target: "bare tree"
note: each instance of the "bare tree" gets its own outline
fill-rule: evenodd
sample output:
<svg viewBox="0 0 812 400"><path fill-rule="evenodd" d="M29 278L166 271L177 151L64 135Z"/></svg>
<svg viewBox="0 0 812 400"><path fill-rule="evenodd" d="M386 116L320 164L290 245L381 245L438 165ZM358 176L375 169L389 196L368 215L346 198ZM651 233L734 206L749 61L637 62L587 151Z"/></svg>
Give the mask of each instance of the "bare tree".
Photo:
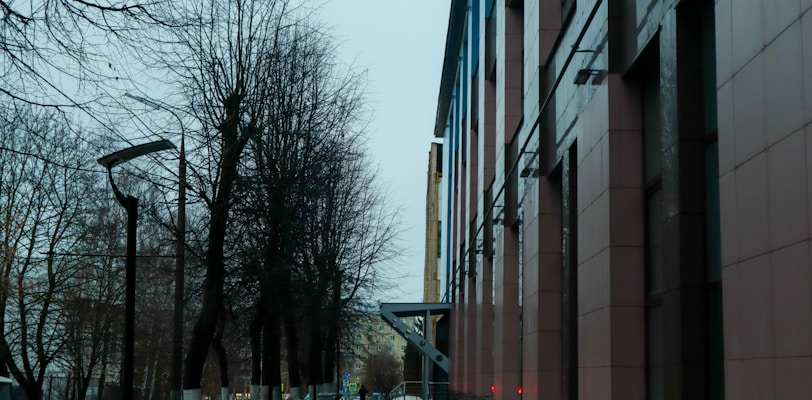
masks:
<svg viewBox="0 0 812 400"><path fill-rule="evenodd" d="M388 261L398 254L396 243L398 228L398 211L386 207L385 194L375 183L376 171L369 169L363 153L348 147L337 162L331 165L332 176L324 179L327 183L320 197L315 199L309 213L312 235L308 250L302 270L306 281L311 283L300 288L309 301L304 303L309 308L307 314L317 317L308 326L309 377L311 382L331 387L336 350L340 333L346 330L346 309L356 304L364 297L374 292L374 286L381 283L378 277Z"/></svg>
<svg viewBox="0 0 812 400"><path fill-rule="evenodd" d="M4 373L11 373L30 399L39 399L45 374L65 349L65 320L63 316L70 301L68 294L75 290L73 278L80 270L70 257L60 257L81 240L84 231L78 228L85 217L84 196L93 189L88 184L88 171L81 168L82 152L81 140L54 123L48 114L37 114L27 109L3 108L0 112L3 119L0 149L0 209L3 213L2 220L0 263L2 278L2 290L0 294L0 312L3 316L0 326L0 359Z"/></svg>
<svg viewBox="0 0 812 400"><path fill-rule="evenodd" d="M279 325L267 321L280 320L284 328L289 382L295 398L302 383L301 370L310 385L331 386L343 307L351 303L362 287L371 288L369 272L394 254L395 219L379 218L384 215L394 217L397 213L384 209L372 183L373 174L365 166L361 143L365 123L362 76L352 71L343 71L335 65L333 43L318 25L300 23L279 31L266 81L270 85L268 118L260 135L250 142L240 183L243 202L236 208L244 217L238 221L253 233L244 238L246 273L259 281L260 289L252 331L255 358L252 384L278 385L279 340L265 340L275 348L258 348L260 334L278 336ZM356 257L362 250L350 248L362 244L375 253L371 256ZM369 222L386 224L370 229L358 220L372 217ZM300 350L304 350L305 359L299 359Z"/></svg>
<svg viewBox="0 0 812 400"><path fill-rule="evenodd" d="M418 381L422 380L422 357L418 350L410 345L406 347L403 359L403 366L404 370L403 377L403 381Z"/></svg>
<svg viewBox="0 0 812 400"><path fill-rule="evenodd" d="M94 1L42 0L28 2L0 0L0 64L3 70L0 74L0 95L6 99L6 103L21 103L52 108L56 110L77 109L89 111L106 91L121 92L123 81L127 78L124 66L127 52L117 52L117 43L127 43L133 31L149 25L170 23L158 16L157 7L161 2Z"/></svg>
<svg viewBox="0 0 812 400"><path fill-rule="evenodd" d="M241 279L258 291L248 296L254 303L251 335L255 358L252 383L279 386L283 339L291 387L301 387L301 370L311 384L329 382L341 321L341 309L350 306L376 287L373 283L382 265L396 254L397 212L388 208L364 163L361 139L365 121L361 75L336 69L333 44L321 26L309 22L285 1L229 0L178 5L178 12L195 22L167 30L151 53L182 87L198 129L189 132L189 192L206 207L205 244L198 250L205 267L196 320L184 362L184 389L192 396L199 395L203 370L209 349L218 341L218 325L224 323L225 310L236 305L224 292L229 280ZM221 372L228 372L227 357L219 357ZM304 350L308 361L300 368L299 350ZM298 315L310 315L309 323L300 325ZM248 255L237 264L229 262L238 254ZM243 243L238 252L229 245ZM222 386L230 380L221 376Z"/></svg>
<svg viewBox="0 0 812 400"><path fill-rule="evenodd" d="M363 377L364 385L369 387L371 391L382 393L388 399L390 399L390 392L402 381L402 369L401 362L390 352L384 351L380 351L370 355L364 364Z"/></svg>
<svg viewBox="0 0 812 400"><path fill-rule="evenodd" d="M210 1L179 4L177 12L197 21L193 27L186 26L166 31L173 45L169 52L157 52L165 66L177 74L177 79L183 86L200 129L189 136L194 145L189 158L190 192L204 202L208 211L207 239L204 252L205 270L201 307L197 316L184 362L183 389L192 396L200 396L201 379L206 358L214 337L224 300L224 285L226 278L225 247L230 211L235 202L234 186L238 173L238 168L247 143L263 129L261 125L265 111L266 87L263 82L267 73L265 56L272 53L274 35L286 21L288 9L285 1L272 2L249 0Z"/></svg>
<svg viewBox="0 0 812 400"><path fill-rule="evenodd" d="M57 362L73 377L71 395L78 400L84 400L90 387L95 382L102 391L108 379L108 365L120 363L118 349L123 321L121 317L122 291L122 265L115 255L124 252L119 228L124 223L120 214L98 202L93 202L96 209L90 212L81 225L84 234L78 243L71 248L72 254L63 255L74 259L76 271L68 286L69 292L63 295L61 305L66 345Z"/></svg>
<svg viewBox="0 0 812 400"><path fill-rule="evenodd" d="M252 273L260 283L261 303L256 305L257 318L280 321L284 328L290 387L295 397L302 383L299 365L299 328L296 315L304 311L296 284L296 271L303 261L304 219L310 205L306 198L317 196L323 183L317 172L332 164L345 147L342 138L356 137L360 131L352 131L359 123L364 103L361 97L359 75L338 75L333 61L334 51L330 38L323 33L318 25L301 21L278 32L273 54L268 59L268 113L263 124L267 128L250 144L249 161L245 168L246 205L240 211L251 217L245 218L256 234L255 251L246 254L260 255L246 264L259 266ZM253 383L279 387L279 340L265 340L272 348L264 347L260 372L255 370ZM279 324L254 324L255 329L263 329L263 335L280 336Z"/></svg>
<svg viewBox="0 0 812 400"><path fill-rule="evenodd" d="M250 142L240 180L241 203L236 212L246 215L238 220L252 232L243 239L246 273L261 282L252 331L254 354L263 361L255 360L252 383L278 385L279 340L265 340L276 348L258 350L259 331L278 337L278 319L284 328L289 382L295 398L302 383L301 370L309 385L332 386L337 345L341 332L344 310L372 290L377 270L396 254L397 210L389 209L364 156L362 142L365 124L362 76L352 71L343 71L335 65L333 43L317 25L300 24L278 31L274 56L265 81L270 85L268 118L260 135ZM301 349L306 358L299 359Z"/></svg>

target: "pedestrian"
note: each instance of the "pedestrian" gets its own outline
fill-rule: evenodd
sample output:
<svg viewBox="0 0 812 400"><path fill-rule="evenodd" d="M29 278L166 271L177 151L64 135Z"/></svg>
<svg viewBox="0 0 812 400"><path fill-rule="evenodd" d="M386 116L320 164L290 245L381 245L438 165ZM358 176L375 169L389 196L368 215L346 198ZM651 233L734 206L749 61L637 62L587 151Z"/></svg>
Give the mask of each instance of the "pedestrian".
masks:
<svg viewBox="0 0 812 400"><path fill-rule="evenodd" d="M368 392L368 391L363 384L362 384L359 390L358 391L359 397L360 395L360 400L366 400L366 396Z"/></svg>

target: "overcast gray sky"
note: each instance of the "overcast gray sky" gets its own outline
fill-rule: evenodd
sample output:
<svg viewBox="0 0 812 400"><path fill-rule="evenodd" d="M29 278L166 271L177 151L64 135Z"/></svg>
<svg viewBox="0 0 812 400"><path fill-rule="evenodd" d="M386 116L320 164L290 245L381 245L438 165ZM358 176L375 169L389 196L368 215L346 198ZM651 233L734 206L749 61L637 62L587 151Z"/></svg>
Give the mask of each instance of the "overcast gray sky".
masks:
<svg viewBox="0 0 812 400"><path fill-rule="evenodd" d="M368 130L371 156L380 168L380 181L387 186L394 206L402 206L403 228L402 243L406 252L396 263L404 276L396 282L397 290L387 292L384 302L421 302L424 260L426 175L429 149L432 140L450 4L450 0L327 0L319 12L320 19L334 27L334 33L340 40L339 52L343 62L353 64L368 71L367 97L374 109L373 120Z"/></svg>

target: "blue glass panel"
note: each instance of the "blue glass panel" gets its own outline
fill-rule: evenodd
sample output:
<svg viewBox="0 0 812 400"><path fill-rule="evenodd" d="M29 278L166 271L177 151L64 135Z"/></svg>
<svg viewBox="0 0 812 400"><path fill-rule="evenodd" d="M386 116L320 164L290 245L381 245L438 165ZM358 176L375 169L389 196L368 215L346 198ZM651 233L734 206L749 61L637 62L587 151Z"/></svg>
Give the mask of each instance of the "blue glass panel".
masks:
<svg viewBox="0 0 812 400"><path fill-rule="evenodd" d="M720 226L719 181L718 150L718 142L715 142L705 148L706 217L707 257L707 280L710 281L721 279L721 249Z"/></svg>
<svg viewBox="0 0 812 400"><path fill-rule="evenodd" d="M480 35L479 36L480 22L480 9L478 1L473 0L472 10L471 17L471 30L472 34L471 47L472 61L471 76L475 76L477 72L479 57Z"/></svg>

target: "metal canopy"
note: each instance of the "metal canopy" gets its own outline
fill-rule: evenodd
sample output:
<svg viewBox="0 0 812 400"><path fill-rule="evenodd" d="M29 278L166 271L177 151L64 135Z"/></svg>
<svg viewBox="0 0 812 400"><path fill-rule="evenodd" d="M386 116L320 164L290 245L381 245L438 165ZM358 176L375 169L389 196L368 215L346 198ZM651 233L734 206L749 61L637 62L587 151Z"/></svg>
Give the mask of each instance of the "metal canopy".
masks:
<svg viewBox="0 0 812 400"><path fill-rule="evenodd" d="M450 311L450 303L382 303L380 308L382 318L394 329L411 344L423 355L433 362L447 374L449 371L449 364L448 357L431 344L427 339L429 336L430 322L428 317L431 315L447 315ZM422 316L426 317L425 324L427 331L425 338L413 329L412 329L401 320L402 317L415 317Z"/></svg>

